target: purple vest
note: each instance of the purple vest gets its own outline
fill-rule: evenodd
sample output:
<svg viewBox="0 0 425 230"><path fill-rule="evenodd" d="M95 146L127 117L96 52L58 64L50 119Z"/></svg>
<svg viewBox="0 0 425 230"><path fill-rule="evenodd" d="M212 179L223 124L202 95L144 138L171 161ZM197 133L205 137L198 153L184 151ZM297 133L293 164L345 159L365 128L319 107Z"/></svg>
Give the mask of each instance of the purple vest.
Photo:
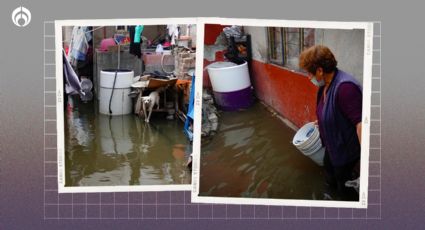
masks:
<svg viewBox="0 0 425 230"><path fill-rule="evenodd" d="M355 124L354 126L348 118L343 115L337 104L337 91L342 82L350 82L358 86L361 91L362 89L361 85L356 81L354 77L347 73L337 69L334 77L328 90L327 97L327 101L323 106L322 115L319 121L320 128L325 132L321 133L322 141L326 148L333 166L344 166L344 165L360 158L360 144L357 136ZM324 86L319 88L317 96L317 105L322 97Z"/></svg>

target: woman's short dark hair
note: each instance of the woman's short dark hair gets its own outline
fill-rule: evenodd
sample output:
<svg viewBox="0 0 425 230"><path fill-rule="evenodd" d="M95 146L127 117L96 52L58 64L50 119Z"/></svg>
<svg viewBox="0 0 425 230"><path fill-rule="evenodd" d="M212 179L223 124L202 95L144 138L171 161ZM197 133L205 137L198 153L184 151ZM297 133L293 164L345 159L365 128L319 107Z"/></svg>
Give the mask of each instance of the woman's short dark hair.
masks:
<svg viewBox="0 0 425 230"><path fill-rule="evenodd" d="M305 50L300 54L299 61L299 67L309 72L310 73L315 74L317 69L321 67L325 73L330 73L336 70L337 62L333 54L328 47L320 45L315 45Z"/></svg>

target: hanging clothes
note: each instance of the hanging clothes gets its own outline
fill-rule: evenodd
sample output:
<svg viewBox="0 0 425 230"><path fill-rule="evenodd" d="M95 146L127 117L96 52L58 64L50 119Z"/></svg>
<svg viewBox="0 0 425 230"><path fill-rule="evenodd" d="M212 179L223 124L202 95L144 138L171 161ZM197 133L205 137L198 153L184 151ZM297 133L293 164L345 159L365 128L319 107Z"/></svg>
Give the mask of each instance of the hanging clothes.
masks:
<svg viewBox="0 0 425 230"><path fill-rule="evenodd" d="M68 53L70 63L74 66L77 66L77 62L80 61L85 61L86 59L86 55L89 48L89 44L88 43L92 38L92 36L88 27L86 27L74 26L72 33L70 45L69 43L69 55Z"/></svg>
<svg viewBox="0 0 425 230"><path fill-rule="evenodd" d="M167 26L168 33L171 38L171 44L174 45L176 44L176 40L179 36L179 29L178 25L172 24L168 25Z"/></svg>
<svg viewBox="0 0 425 230"><path fill-rule="evenodd" d="M141 41L141 35L143 31L144 27L143 25L139 25L135 27L135 31L134 42L136 43L140 43Z"/></svg>
<svg viewBox="0 0 425 230"><path fill-rule="evenodd" d="M140 38L138 43L135 42L136 38L135 40L136 30L136 26L129 26L128 29L129 29L130 37L130 54L132 54L138 57L139 59L141 56L141 47ZM140 33L141 35L141 32Z"/></svg>
<svg viewBox="0 0 425 230"><path fill-rule="evenodd" d="M65 54L65 52L63 52L63 76L65 84L65 90L66 94L71 94L80 93L81 91L81 83L78 77L68 60Z"/></svg>

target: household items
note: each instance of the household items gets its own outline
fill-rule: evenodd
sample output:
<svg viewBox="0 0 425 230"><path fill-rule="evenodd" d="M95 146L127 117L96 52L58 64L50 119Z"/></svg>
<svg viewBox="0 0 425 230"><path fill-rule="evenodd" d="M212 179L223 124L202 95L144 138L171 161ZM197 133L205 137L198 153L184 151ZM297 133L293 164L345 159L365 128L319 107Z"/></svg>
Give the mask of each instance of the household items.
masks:
<svg viewBox="0 0 425 230"><path fill-rule="evenodd" d="M241 37L242 35L242 31L241 26L238 26L234 25L230 27L227 27L223 28L223 31L227 38L234 37Z"/></svg>
<svg viewBox="0 0 425 230"><path fill-rule="evenodd" d="M247 61L249 66L252 58L251 43L251 36L249 35L244 35L239 37L230 36L228 39L228 44L227 51L225 54L225 56L229 61L234 62L238 64L242 64Z"/></svg>
<svg viewBox="0 0 425 230"><path fill-rule="evenodd" d="M88 78L83 76L81 76L81 89L83 93L80 95L80 99L84 102L87 102L92 100L93 99L93 95L92 91L93 85L92 81Z"/></svg>
<svg viewBox="0 0 425 230"><path fill-rule="evenodd" d="M132 110L132 103L131 99L128 95L130 94L131 90L131 86L134 82L134 71L125 69L104 69L106 70L101 70L99 82L100 87L99 94L99 111L101 114L114 115L119 115L130 114Z"/></svg>
<svg viewBox="0 0 425 230"><path fill-rule="evenodd" d="M314 121L306 124L298 130L296 134L293 139L293 145L299 149L304 155L312 159L317 165L323 166L323 161L325 149L322 145L321 141L320 136L319 128L315 125Z"/></svg>
<svg viewBox="0 0 425 230"><path fill-rule="evenodd" d="M117 69L118 63L118 53L110 51L105 52L98 49L96 49L95 54L94 62L95 74L93 77L93 81L95 88L95 95L97 95L97 99L99 99L99 89L100 91L99 81L101 70L110 69ZM134 71L134 76L139 76L142 72L143 66L142 60L133 55L128 52L121 52L119 56L120 69L129 69Z"/></svg>
<svg viewBox="0 0 425 230"><path fill-rule="evenodd" d="M175 61L173 56L169 54L158 53L154 52L147 52L143 53L144 73L147 74L155 72L159 72L165 75L169 75L175 68Z"/></svg>
<svg viewBox="0 0 425 230"><path fill-rule="evenodd" d="M240 65L230 62L216 62L207 66L209 76L212 86L214 97L218 106L224 110L235 110L247 108L252 104L254 100L253 95L249 74L247 61Z"/></svg>
<svg viewBox="0 0 425 230"><path fill-rule="evenodd" d="M102 39L102 41L101 41L99 50L102 51L109 51L109 47L117 45L116 44L116 43L114 39L115 38L104 38L106 39Z"/></svg>

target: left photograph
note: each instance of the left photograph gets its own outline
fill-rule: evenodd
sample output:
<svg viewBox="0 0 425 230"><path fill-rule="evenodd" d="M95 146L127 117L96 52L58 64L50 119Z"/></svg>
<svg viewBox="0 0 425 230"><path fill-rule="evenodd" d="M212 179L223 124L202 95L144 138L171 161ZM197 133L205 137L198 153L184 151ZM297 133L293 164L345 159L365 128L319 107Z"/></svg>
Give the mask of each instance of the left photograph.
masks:
<svg viewBox="0 0 425 230"><path fill-rule="evenodd" d="M154 19L152 20L120 20L56 21L56 61L58 137L58 168L59 192L97 192L189 190L191 182L190 157L192 149L193 94L194 90L196 38L196 22L190 20Z"/></svg>

